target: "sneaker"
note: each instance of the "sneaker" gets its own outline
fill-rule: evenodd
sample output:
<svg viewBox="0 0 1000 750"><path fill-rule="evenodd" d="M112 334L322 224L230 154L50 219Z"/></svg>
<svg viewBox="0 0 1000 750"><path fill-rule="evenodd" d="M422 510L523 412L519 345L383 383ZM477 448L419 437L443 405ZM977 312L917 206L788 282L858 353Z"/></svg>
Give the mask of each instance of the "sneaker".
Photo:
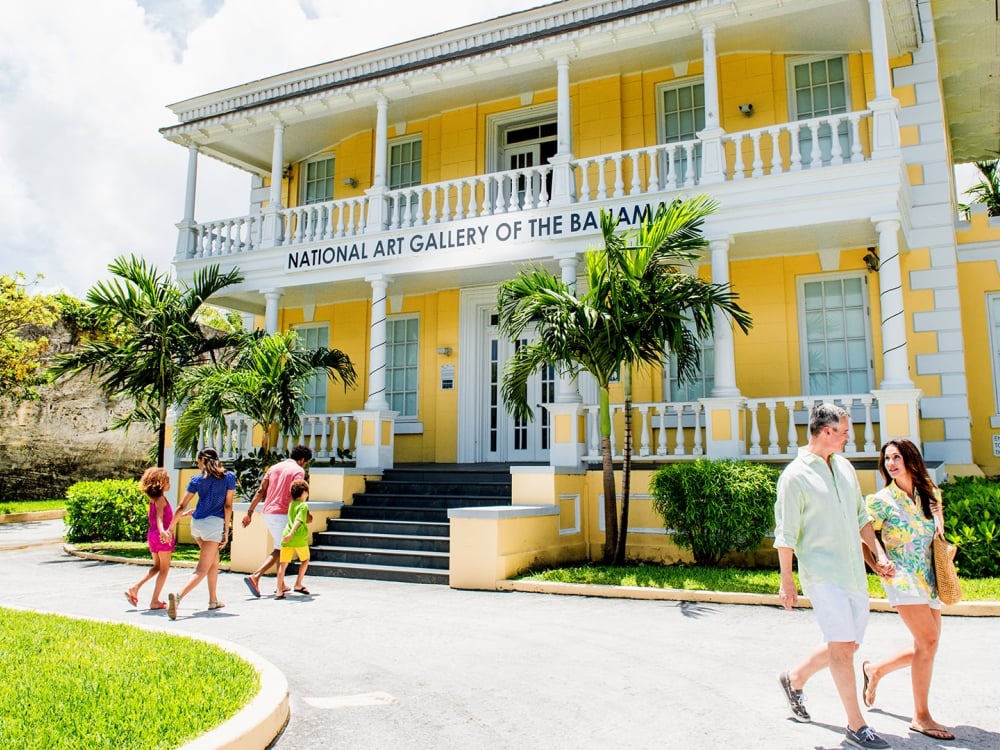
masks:
<svg viewBox="0 0 1000 750"><path fill-rule="evenodd" d="M793 716L796 721L806 723L811 721L811 717L804 705L805 700L804 691L793 689L787 672L782 672L778 678L779 683L783 690Z"/></svg>
<svg viewBox="0 0 1000 750"><path fill-rule="evenodd" d="M864 725L855 732L848 727L846 732L845 739L848 744L863 750L873 749L874 750L884 750L892 747L891 745L883 739L868 725Z"/></svg>

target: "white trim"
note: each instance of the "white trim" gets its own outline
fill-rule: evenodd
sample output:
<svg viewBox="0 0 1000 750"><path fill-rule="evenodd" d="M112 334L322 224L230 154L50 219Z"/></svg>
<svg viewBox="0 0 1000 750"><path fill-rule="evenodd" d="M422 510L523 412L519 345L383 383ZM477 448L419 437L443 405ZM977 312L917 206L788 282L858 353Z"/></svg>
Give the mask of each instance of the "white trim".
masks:
<svg viewBox="0 0 1000 750"><path fill-rule="evenodd" d="M416 396L416 413L411 415L404 414L402 411L398 411L395 421L396 425L415 422L420 418L420 397L421 393L420 382L420 354L423 337L421 314L415 312L391 314L386 316L387 329L386 342L386 378L384 396L391 410L392 406L390 399L390 383L388 357L389 346L388 333L389 324L401 321L416 320L418 332L417 341L417 361L414 366L417 375ZM408 434L397 429L393 429L396 434Z"/></svg>
<svg viewBox="0 0 1000 750"><path fill-rule="evenodd" d="M1000 314L995 313L994 306L1000 307L1000 292L985 293L985 298L988 323L988 333L990 344L991 373L993 382L994 401L996 413L1000 414ZM995 418L991 418L991 428L994 424Z"/></svg>
<svg viewBox="0 0 1000 750"><path fill-rule="evenodd" d="M700 83L703 87L704 96L704 76L698 75L678 79L678 78L656 84L654 88L654 100L656 121L657 143L666 143L665 124L665 113L663 107L663 95L668 90L692 87ZM707 100L703 105L703 111L707 109ZM699 133L701 129L696 128Z"/></svg>
<svg viewBox="0 0 1000 750"><path fill-rule="evenodd" d="M480 321L484 311L493 309L496 305L497 290L495 286L461 289L460 293L459 316L458 373L457 384L458 392L457 459L459 463L472 463L482 460L483 448L480 443L484 430L483 422L485 411L479 401L479 386L486 378L486 364L479 355L484 344L484 331Z"/></svg>
<svg viewBox="0 0 1000 750"><path fill-rule="evenodd" d="M820 54L789 57L785 59L786 77L785 84L787 95L788 117L789 121L801 119L797 110L797 103L795 97L794 70L797 66L819 61L826 61L838 58L842 59L844 68L845 100L845 112L851 112L851 82L848 53L836 53L834 54Z"/></svg>
<svg viewBox="0 0 1000 750"><path fill-rule="evenodd" d="M557 506L560 512L560 518L562 513L562 501L573 501L574 525L570 528L563 528L560 524L559 533L560 536L576 534L580 533L581 529L581 496L577 493L561 494L558 497Z"/></svg>
<svg viewBox="0 0 1000 750"><path fill-rule="evenodd" d="M334 200L337 196L336 173L336 155L328 152L319 154L315 156L299 161L298 194L297 206L313 205L306 203L307 175L308 165L328 160L332 162L330 175L331 187L331 196L313 203L322 203Z"/></svg>
<svg viewBox="0 0 1000 750"><path fill-rule="evenodd" d="M486 172L506 171L505 158L505 151L502 133L514 127L539 122L548 122L557 123L557 102L543 104L490 115L486 116L486 133L485 158Z"/></svg>
<svg viewBox="0 0 1000 750"><path fill-rule="evenodd" d="M666 535L670 533L665 527L635 527L629 524L628 533ZM598 527L601 532L605 531L604 515L603 511L604 507L604 493L602 492L597 497L597 507ZM630 508L633 501L637 500L651 502L655 499L649 494L630 493ZM615 498L620 500L620 493L617 493Z"/></svg>

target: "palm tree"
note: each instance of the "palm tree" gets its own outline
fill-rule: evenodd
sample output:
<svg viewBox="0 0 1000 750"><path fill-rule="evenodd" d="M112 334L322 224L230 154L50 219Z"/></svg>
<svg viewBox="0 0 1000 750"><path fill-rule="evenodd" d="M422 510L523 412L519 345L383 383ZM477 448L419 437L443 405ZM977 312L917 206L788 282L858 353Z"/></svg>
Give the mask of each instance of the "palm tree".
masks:
<svg viewBox="0 0 1000 750"><path fill-rule="evenodd" d="M102 388L108 395L125 394L134 401L134 410L113 424L113 428L127 427L136 423L146 424L157 433L156 463L162 467L164 462L166 421L168 408L182 400L181 377L183 372L217 351L231 345L234 337L227 335L209 336L196 321L199 310L212 295L243 280L237 269L222 273L217 265L196 271L190 284L183 282L179 285L166 274L134 256L117 258L107 267L116 279L99 282L88 291L86 299L99 315L106 315L112 327L121 334L113 340L90 342L74 352L58 357L50 371L54 378L86 371L98 378Z"/></svg>
<svg viewBox="0 0 1000 750"><path fill-rule="evenodd" d="M303 349L296 331L265 335L258 331L249 335L244 346L227 363L195 367L184 376L184 387L190 397L176 423L174 443L179 450L192 452L197 449L202 426L212 424L224 431L226 415L235 411L244 414L262 426L264 432L261 453L266 455L270 445L269 434L275 426L284 434L298 435L301 426L300 417L306 397L306 384L317 371L324 370L331 380L340 380L346 389L355 385L357 380L355 369L348 356L339 350L325 348Z"/></svg>
<svg viewBox="0 0 1000 750"><path fill-rule="evenodd" d="M606 539L604 561L623 563L628 522L628 497L631 462L631 377L635 366L660 366L667 351L675 355L681 380L698 374L700 341L714 331L713 310L723 310L746 333L752 325L750 315L736 303L737 295L726 285L709 283L677 268L679 264L693 262L707 243L700 231L705 217L718 206L705 195L661 206L636 229L616 234L618 222L607 210L600 213L604 248L588 251L585 261L587 290L578 295L573 288L543 268L531 267L498 289L499 329L511 339L518 339L530 324L536 326L537 337L526 346L519 347L505 369L500 392L510 412L527 420L533 416L527 401L527 383L533 372L549 364L571 376L589 372L598 385ZM626 390L622 512L618 517L611 447L610 383L619 372Z"/></svg>
<svg viewBox="0 0 1000 750"><path fill-rule="evenodd" d="M974 162L982 177L982 180L968 189L966 193L974 198L974 203L981 203L987 205L987 215L991 217L1000 216L1000 159L993 159ZM970 206L964 204L960 207L968 219Z"/></svg>

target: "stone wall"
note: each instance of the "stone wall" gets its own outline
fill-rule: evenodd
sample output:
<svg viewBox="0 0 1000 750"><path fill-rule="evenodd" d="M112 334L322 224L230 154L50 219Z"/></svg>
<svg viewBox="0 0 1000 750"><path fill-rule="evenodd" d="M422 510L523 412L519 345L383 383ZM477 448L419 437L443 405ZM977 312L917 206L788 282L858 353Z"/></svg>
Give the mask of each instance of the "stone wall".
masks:
<svg viewBox="0 0 1000 750"><path fill-rule="evenodd" d="M150 462L148 457L155 444L155 434L143 426L134 426L127 432L109 428L115 419L129 412L130 401L122 399L108 399L85 374L67 379L55 385L40 388L41 400L15 405L0 399L0 501L11 500L61 498L68 487L78 481L112 478L138 478ZM51 340L48 356L71 350L70 334L58 323L55 328L38 331Z"/></svg>

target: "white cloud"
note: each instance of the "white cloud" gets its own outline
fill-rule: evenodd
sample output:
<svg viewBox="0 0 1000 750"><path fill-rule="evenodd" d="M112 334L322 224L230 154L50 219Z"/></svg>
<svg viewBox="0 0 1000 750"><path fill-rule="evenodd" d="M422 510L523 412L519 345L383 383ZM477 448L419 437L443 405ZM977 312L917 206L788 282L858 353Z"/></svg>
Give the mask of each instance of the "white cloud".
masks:
<svg viewBox="0 0 1000 750"><path fill-rule="evenodd" d="M4 166L0 189L0 274L20 270L30 275L44 273L46 289L63 288L80 297L107 272L107 264L116 256L135 252L164 270L169 269L176 243L175 224L182 216L187 163L187 151L162 139L157 129L173 123L167 104L266 76L304 67L543 4L542 0L472 0L417 7L401 0L369 0L363 3L338 0L52 0L31 2L6 3L0 33L0 161ZM197 218L204 220L244 214L248 204L249 176L210 159L199 160Z"/></svg>

